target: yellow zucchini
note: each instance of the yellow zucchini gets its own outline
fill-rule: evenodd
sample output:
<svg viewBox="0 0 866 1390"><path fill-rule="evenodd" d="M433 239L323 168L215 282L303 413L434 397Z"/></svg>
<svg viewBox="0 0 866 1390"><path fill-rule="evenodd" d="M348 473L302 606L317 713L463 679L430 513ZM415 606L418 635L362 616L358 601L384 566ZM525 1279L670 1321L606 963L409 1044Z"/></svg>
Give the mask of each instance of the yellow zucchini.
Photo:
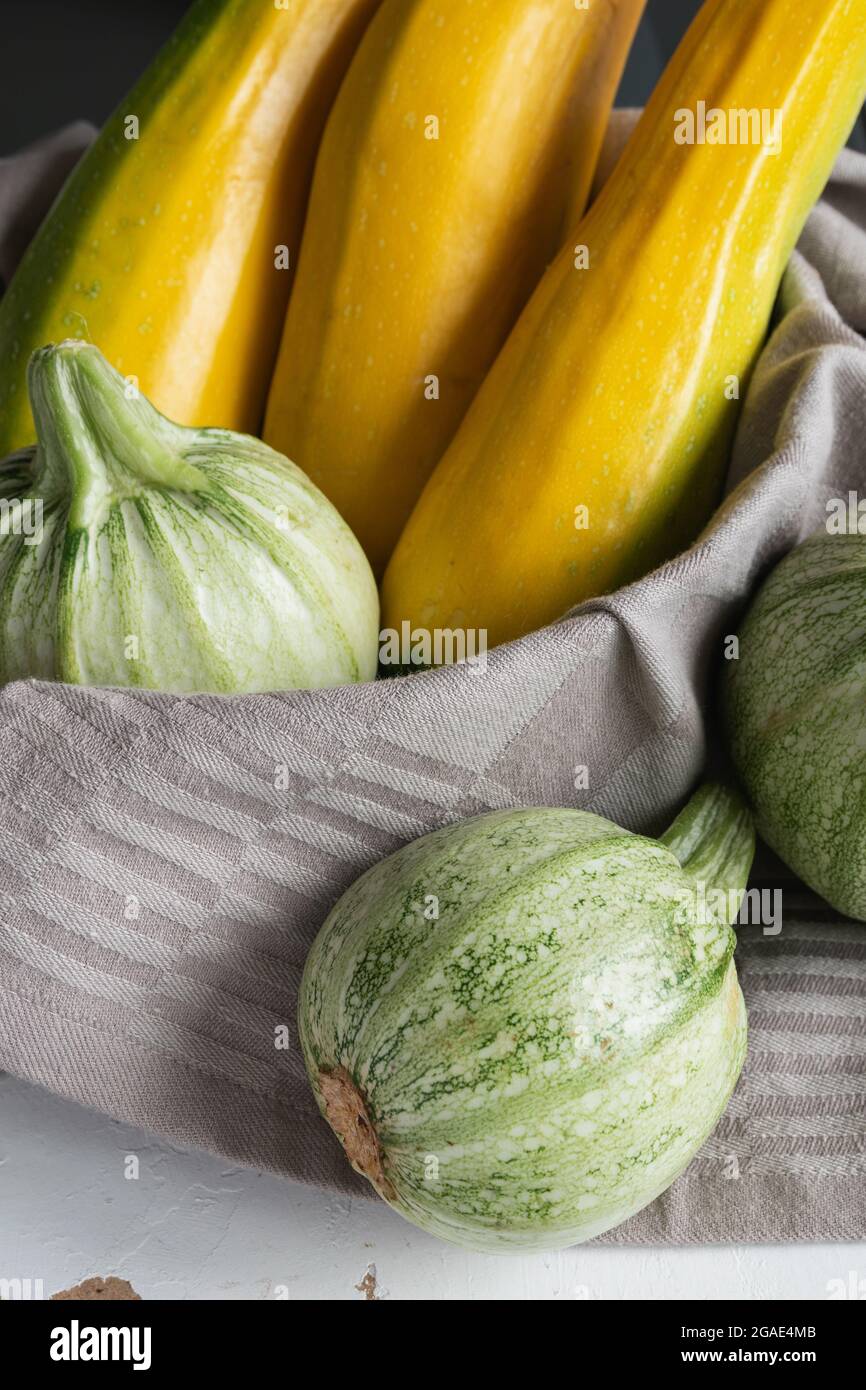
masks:
<svg viewBox="0 0 866 1390"><path fill-rule="evenodd" d="M866 4L833 0L707 0L672 60L607 185L542 281L507 342L449 449L437 467L396 548L382 588L386 626L486 628L490 645L521 635L561 616L575 603L630 581L691 542L719 500L732 434L751 368L766 332L780 277L811 206L819 195L866 94Z"/></svg>
<svg viewBox="0 0 866 1390"><path fill-rule="evenodd" d="M267 409L264 439L295 460L338 507L380 572L432 468L439 459L515 319L561 241L568 204L585 204L612 100L645 0L594 0L584 9L562 0L387 0L359 47L329 120L316 168L301 257Z"/></svg>
<svg viewBox="0 0 866 1390"><path fill-rule="evenodd" d="M137 376L140 388L163 413L186 425L220 426L249 433L259 429L292 275L276 263L294 265L318 142L337 87L377 0L198 0L135 89L115 113L74 172L22 261L0 305L0 458L35 437L24 378L31 351L49 341L79 336L95 344L122 374Z"/></svg>

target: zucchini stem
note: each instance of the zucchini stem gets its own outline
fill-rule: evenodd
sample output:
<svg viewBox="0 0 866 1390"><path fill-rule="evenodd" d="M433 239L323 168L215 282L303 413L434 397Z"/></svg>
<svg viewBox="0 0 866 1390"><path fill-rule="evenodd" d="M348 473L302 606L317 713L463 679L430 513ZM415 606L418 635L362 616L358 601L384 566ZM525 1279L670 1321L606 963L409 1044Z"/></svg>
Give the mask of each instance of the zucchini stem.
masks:
<svg viewBox="0 0 866 1390"><path fill-rule="evenodd" d="M722 915L729 926L735 922L747 883L755 852L755 833L752 817L742 797L732 788L716 783L707 783L700 787L660 840L676 857L685 871L705 894L724 894L729 907Z"/></svg>
<svg viewBox="0 0 866 1390"><path fill-rule="evenodd" d="M71 483L70 523L73 527L86 526L116 499L137 494L144 487L161 486L186 492L203 492L208 486L203 473L182 458L183 431L156 411L136 387L109 365L95 346L74 339L44 347L33 354L28 369L28 386L39 443L36 466L43 489L55 483L62 491L67 477Z"/></svg>

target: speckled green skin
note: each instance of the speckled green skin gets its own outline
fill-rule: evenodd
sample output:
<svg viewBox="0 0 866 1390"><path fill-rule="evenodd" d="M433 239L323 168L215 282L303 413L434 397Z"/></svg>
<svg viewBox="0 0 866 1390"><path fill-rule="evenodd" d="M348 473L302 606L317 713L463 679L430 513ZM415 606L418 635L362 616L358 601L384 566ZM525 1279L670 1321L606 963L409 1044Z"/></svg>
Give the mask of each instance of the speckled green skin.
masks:
<svg viewBox="0 0 866 1390"><path fill-rule="evenodd" d="M0 534L0 680L37 677L90 685L138 686L166 691L242 692L335 685L374 678L378 652L378 600L373 575L359 545L334 508L299 469L256 439L221 430L181 428L162 417L141 395L128 400L126 384L92 345L71 342L40 350L32 360L28 379L40 446L13 456L0 467L0 497L43 501L42 543L29 546L23 534Z"/></svg>
<svg viewBox="0 0 866 1390"><path fill-rule="evenodd" d="M313 945L300 989L300 1032L308 1073L324 1113L318 1075L343 1066L360 1089L380 1145L395 1208L418 1226L455 1243L490 1251L553 1249L586 1239L622 1221L660 1193L688 1163L725 1108L745 1054L745 1012L732 958L734 934L724 921L697 922L688 904L695 882L673 851L716 866L716 884L743 889L755 842L739 800L717 790L699 796L704 826L686 822L666 847L575 809L539 809L493 813L436 831L369 870L339 901ZM702 854L702 848L728 840L727 858Z"/></svg>
<svg viewBox="0 0 866 1390"><path fill-rule="evenodd" d="M760 834L796 874L841 912L866 921L866 536L832 535L822 531L790 553L768 577L739 631L739 659L727 663L725 686L726 719L733 758L753 809Z"/></svg>

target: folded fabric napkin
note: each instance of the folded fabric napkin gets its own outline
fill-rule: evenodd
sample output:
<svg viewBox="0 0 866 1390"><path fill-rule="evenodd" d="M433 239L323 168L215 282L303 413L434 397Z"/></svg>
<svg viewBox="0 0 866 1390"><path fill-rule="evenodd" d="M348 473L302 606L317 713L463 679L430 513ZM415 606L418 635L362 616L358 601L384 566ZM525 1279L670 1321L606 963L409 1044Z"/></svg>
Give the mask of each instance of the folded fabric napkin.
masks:
<svg viewBox="0 0 866 1390"><path fill-rule="evenodd" d="M201 1146L248 1165L350 1192L367 1193L314 1108L294 1031L297 988L307 949L331 904L362 870L412 837L489 808L544 804L580 805L637 830L657 830L675 813L719 744L711 723L723 635L734 630L744 603L765 569L824 520L826 500L866 482L866 250L866 158L846 151L786 273L776 326L748 390L732 464L733 493L692 550L620 593L588 602L549 628L490 653L485 673L462 666L363 686L238 698L189 697L22 682L0 691L0 1067L182 1144ZM789 886L781 934L743 929L738 957L751 1020L750 1055L743 1078L720 1126L686 1173L660 1200L602 1240L621 1243L847 1239L866 1235L866 927L841 922L817 901ZM0 165L0 265L6 273L66 168L71 134ZM576 766L590 768L590 789L575 791ZM290 1048L274 1047L280 1024L289 1024Z"/></svg>

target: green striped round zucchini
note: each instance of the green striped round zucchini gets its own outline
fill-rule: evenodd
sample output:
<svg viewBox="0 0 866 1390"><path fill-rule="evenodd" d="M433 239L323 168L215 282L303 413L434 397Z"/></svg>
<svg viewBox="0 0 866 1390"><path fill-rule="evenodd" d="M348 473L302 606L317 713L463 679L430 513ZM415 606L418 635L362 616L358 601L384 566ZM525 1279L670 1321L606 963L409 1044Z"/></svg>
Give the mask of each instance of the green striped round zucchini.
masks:
<svg viewBox="0 0 866 1390"><path fill-rule="evenodd" d="M314 943L301 984L300 1031L307 1069L318 1104L356 1167L403 1216L438 1236L482 1251L552 1249L589 1238L624 1220L664 1190L691 1159L727 1103L743 1062L746 1036L744 1007L733 961L734 920L754 850L752 823L736 795L716 786L703 788L661 841L646 840L594 815L564 808L496 812L435 831L373 867L342 896Z"/></svg>
<svg viewBox="0 0 866 1390"><path fill-rule="evenodd" d="M39 445L11 456L0 470L0 680L39 677L89 685L139 686L167 691L234 693L340 684L374 678L378 652L378 599L373 575L357 541L331 504L297 467L256 439L219 429L186 429L166 419L88 343L70 341L35 352L27 376Z"/></svg>
<svg viewBox="0 0 866 1390"><path fill-rule="evenodd" d="M762 837L798 876L841 912L866 921L866 617L866 536L820 532L792 551L766 579L740 629L738 657L726 669L725 708L731 752Z"/></svg>

